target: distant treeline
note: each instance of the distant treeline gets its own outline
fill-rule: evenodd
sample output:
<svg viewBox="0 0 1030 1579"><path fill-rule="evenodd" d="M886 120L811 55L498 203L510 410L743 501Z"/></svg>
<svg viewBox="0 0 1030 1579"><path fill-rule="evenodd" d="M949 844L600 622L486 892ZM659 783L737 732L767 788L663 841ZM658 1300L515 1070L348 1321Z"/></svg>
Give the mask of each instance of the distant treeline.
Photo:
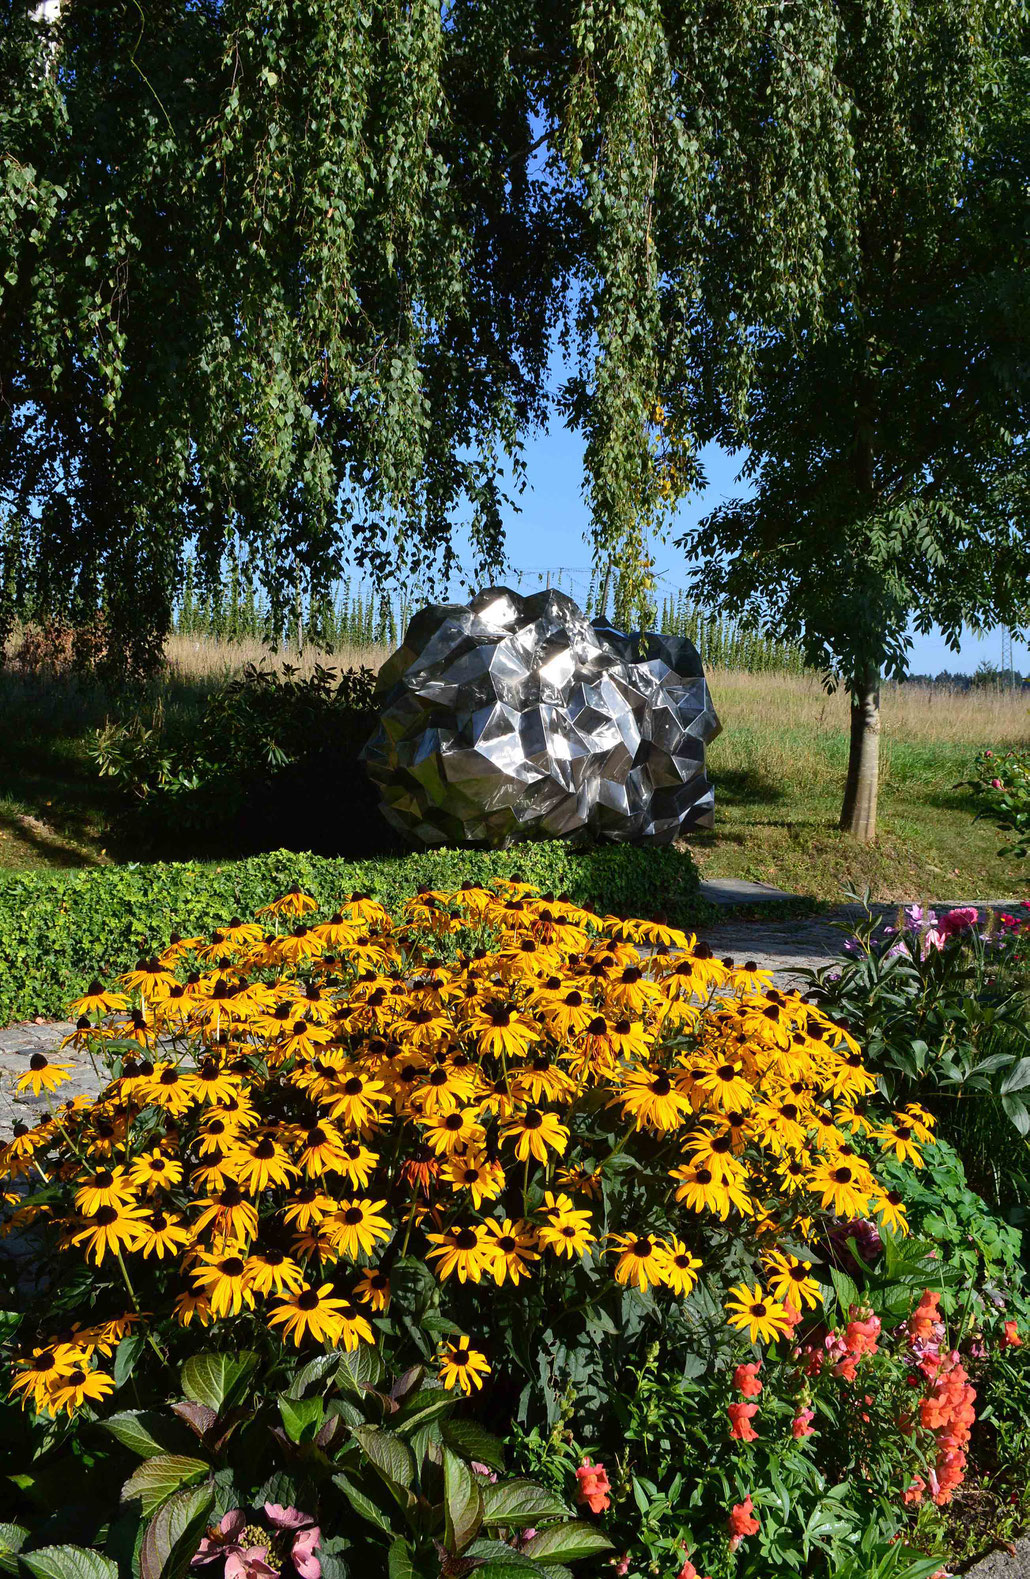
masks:
<svg viewBox="0 0 1030 1579"><path fill-rule="evenodd" d="M964 691L981 689L988 690L1021 690L1030 686L1030 676L1025 676L1018 670L1002 669L986 661L981 663L973 674L957 673L943 670L934 675L909 673L903 683L952 689Z"/></svg>
<svg viewBox="0 0 1030 1579"><path fill-rule="evenodd" d="M348 580L341 581L335 599L298 599L290 617L277 625L253 580L230 564L223 584L212 590L199 590L193 566L187 562L183 591L175 616L175 629L178 634L210 636L228 641L255 639L290 650L311 646L328 653L347 644L356 647L395 646L419 604ZM729 618L710 613L681 594L665 597L656 628L668 633L686 636L695 644L706 667L727 667L752 671L802 672L805 666L799 647L773 640ZM587 612L595 613L596 597L587 597Z"/></svg>

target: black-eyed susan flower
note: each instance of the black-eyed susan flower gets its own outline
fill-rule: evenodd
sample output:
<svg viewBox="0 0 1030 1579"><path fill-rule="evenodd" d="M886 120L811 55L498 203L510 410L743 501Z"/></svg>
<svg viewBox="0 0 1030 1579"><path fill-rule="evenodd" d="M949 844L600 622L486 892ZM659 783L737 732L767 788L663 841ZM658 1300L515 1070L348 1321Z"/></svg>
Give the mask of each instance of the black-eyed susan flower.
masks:
<svg viewBox="0 0 1030 1579"><path fill-rule="evenodd" d="M140 1220L140 1234L137 1248L141 1250L145 1260L153 1256L162 1261L166 1255L174 1255L191 1240L191 1233L181 1217L168 1214L160 1210L155 1210L145 1214Z"/></svg>
<svg viewBox="0 0 1030 1579"><path fill-rule="evenodd" d="M134 1250L139 1244L142 1236L140 1223L143 1213L136 1207L107 1205L99 1207L87 1220L86 1226L71 1235L71 1243L83 1246L86 1256L99 1265L108 1253L116 1256L124 1249Z"/></svg>
<svg viewBox="0 0 1030 1579"><path fill-rule="evenodd" d="M766 1270L769 1292L782 1304L800 1310L806 1307L813 1308L822 1302L822 1295L817 1282L811 1275L812 1263L777 1250L765 1254L762 1259Z"/></svg>
<svg viewBox="0 0 1030 1579"><path fill-rule="evenodd" d="M570 1259L583 1255L589 1246L595 1241L589 1212L575 1208L570 1198L563 1194L554 1195L547 1190L544 1205L540 1210L543 1220L538 1230L538 1242L541 1248L549 1248L559 1255Z"/></svg>
<svg viewBox="0 0 1030 1579"><path fill-rule="evenodd" d="M314 1225L318 1225L337 1209L337 1202L314 1182L293 1187L281 1214L285 1224L303 1231Z"/></svg>
<svg viewBox="0 0 1030 1579"><path fill-rule="evenodd" d="M113 1391L115 1386L113 1378L103 1371L81 1365L69 1372L55 1377L48 1391L47 1404L50 1413L56 1415L64 1410L69 1416L85 1404L100 1402Z"/></svg>
<svg viewBox="0 0 1030 1579"><path fill-rule="evenodd" d="M226 1179L222 1188L195 1202L201 1210L193 1225L194 1233L198 1238L211 1229L218 1235L245 1243L256 1237L258 1230L258 1211L233 1179Z"/></svg>
<svg viewBox="0 0 1030 1579"><path fill-rule="evenodd" d="M649 1235L611 1234L609 1239L613 1254L618 1257L614 1271L616 1280L621 1284L634 1286L643 1291L664 1281L664 1271L666 1258L663 1243Z"/></svg>
<svg viewBox="0 0 1030 1579"><path fill-rule="evenodd" d="M738 1330L747 1332L751 1342L771 1342L790 1333L793 1324L784 1305L764 1292L758 1283L751 1287L743 1283L731 1288L729 1298L725 1304L729 1324Z"/></svg>
<svg viewBox="0 0 1030 1579"><path fill-rule="evenodd" d="M231 1099L239 1092L242 1082L240 1076L231 1073L224 1068L212 1057L202 1061L194 1073L194 1093L197 1100L211 1104L218 1104Z"/></svg>
<svg viewBox="0 0 1030 1579"><path fill-rule="evenodd" d="M455 1274L462 1283L469 1281L478 1283L486 1273L491 1271L497 1252L494 1239L485 1226L467 1226L455 1225L444 1232L428 1233L426 1237L432 1247L426 1253L427 1261L437 1260L436 1272L442 1281Z"/></svg>
<svg viewBox="0 0 1030 1579"><path fill-rule="evenodd" d="M251 1287L256 1294L266 1296L271 1294L296 1293L304 1286L304 1279L300 1265L277 1246L261 1250L252 1250L247 1259L247 1270Z"/></svg>
<svg viewBox="0 0 1030 1579"><path fill-rule="evenodd" d="M865 1216L869 1208L868 1171L861 1168L854 1159L849 1161L838 1157L829 1159L813 1169L810 1176L810 1188L822 1195L821 1203L824 1209L830 1208L836 1215L850 1218Z"/></svg>
<svg viewBox="0 0 1030 1579"><path fill-rule="evenodd" d="M442 1343L438 1351L438 1361L439 1373L445 1389L452 1390L456 1387L466 1394L482 1389L482 1378L490 1372L491 1368L483 1353L471 1348L469 1337L461 1335Z"/></svg>
<svg viewBox="0 0 1030 1579"><path fill-rule="evenodd" d="M297 1172L284 1150L268 1133L249 1136L230 1146L227 1157L227 1166L242 1188L256 1195L269 1188L288 1185Z"/></svg>
<svg viewBox="0 0 1030 1579"><path fill-rule="evenodd" d="M376 1126L381 1108L387 1105L389 1099L382 1081L373 1079L359 1071L354 1071L336 1085L333 1098L329 1105L329 1116L348 1129L363 1131Z"/></svg>
<svg viewBox="0 0 1030 1579"><path fill-rule="evenodd" d="M44 1092L52 1092L72 1077L73 1065L50 1061L41 1051L30 1055L28 1071L18 1079L16 1088L20 1093L30 1089L37 1096Z"/></svg>
<svg viewBox="0 0 1030 1579"><path fill-rule="evenodd" d="M127 1175L125 1168L120 1165L108 1168L102 1168L81 1183L74 1193L74 1202L77 1210L85 1217L93 1217L101 1208L110 1207L120 1209L130 1205L134 1198L133 1182Z"/></svg>
<svg viewBox="0 0 1030 1579"><path fill-rule="evenodd" d="M531 1156L541 1163L546 1164L550 1154L564 1155L569 1141L569 1131L554 1114L535 1107L529 1107L522 1114L517 1113L501 1124L501 1133L504 1140L515 1142L515 1155L518 1161L526 1162Z"/></svg>
<svg viewBox="0 0 1030 1579"><path fill-rule="evenodd" d="M664 1262L662 1273L662 1281L672 1292L681 1297L688 1297L695 1285L702 1263L700 1259L692 1254L683 1242L675 1237L663 1242Z"/></svg>
<svg viewBox="0 0 1030 1579"><path fill-rule="evenodd" d="M648 1128L663 1132L671 1132L681 1127L692 1106L689 1095L680 1089L668 1071L661 1069L656 1070L638 1067L627 1070L623 1075L621 1087L611 1099L610 1106L620 1106L624 1118L631 1118L638 1129Z"/></svg>
<svg viewBox="0 0 1030 1579"><path fill-rule="evenodd" d="M528 1016L520 1012L516 1004L507 999L492 999L476 1005L468 1021L470 1030L476 1037L477 1049L481 1055L524 1057L530 1045L541 1038L540 1027Z"/></svg>
<svg viewBox="0 0 1030 1579"><path fill-rule="evenodd" d="M376 1246L389 1240L393 1231L390 1222L380 1214L386 1205L386 1201L355 1198L341 1202L335 1214L326 1220L326 1230L339 1254L349 1259L356 1259L359 1254L372 1255Z"/></svg>
<svg viewBox="0 0 1030 1579"><path fill-rule="evenodd" d="M451 1155L444 1167L444 1174L455 1191L469 1191L475 1210L480 1210L484 1200L495 1200L500 1194L505 1182L505 1174L499 1163L489 1161L483 1154L469 1153L464 1156Z"/></svg>
<svg viewBox="0 0 1030 1579"><path fill-rule="evenodd" d="M141 1190L158 1187L170 1188L181 1183L183 1176L183 1165L177 1158L164 1152L159 1148L153 1148L134 1159L127 1172L127 1182L136 1189Z"/></svg>
<svg viewBox="0 0 1030 1579"><path fill-rule="evenodd" d="M207 1294L191 1289L184 1289L177 1294L173 1304L173 1315L180 1326L187 1327L195 1320L202 1326L210 1325L213 1319L211 1304Z"/></svg>
<svg viewBox="0 0 1030 1579"><path fill-rule="evenodd" d="M215 1317L238 1315L245 1307L254 1308L253 1278L247 1264L247 1258L241 1247L228 1243L220 1253L200 1252L197 1265L193 1268L191 1274L195 1287L207 1295L212 1313Z"/></svg>
<svg viewBox="0 0 1030 1579"><path fill-rule="evenodd" d="M897 1190L878 1192L874 1197L874 1210L886 1227L896 1234L903 1236L908 1233L907 1209L902 1196Z"/></svg>
<svg viewBox="0 0 1030 1579"><path fill-rule="evenodd" d="M106 989L98 979L93 979L85 993L69 1003L69 1014L75 1017L84 1016L105 1016L127 1009L129 1000L125 995Z"/></svg>
<svg viewBox="0 0 1030 1579"><path fill-rule="evenodd" d="M423 1131L427 1143L438 1156L445 1157L467 1149L480 1150L485 1146L485 1131L475 1109L467 1108L437 1114L426 1120Z"/></svg>
<svg viewBox="0 0 1030 1579"><path fill-rule="evenodd" d="M357 1311L346 1300L333 1296L332 1284L327 1282L316 1287L306 1286L273 1308L268 1317L269 1326L281 1326L283 1341L292 1341L298 1348L307 1336L328 1347L337 1347L343 1334L345 1310ZM367 1341L372 1341L371 1330L366 1323Z"/></svg>
<svg viewBox="0 0 1030 1579"><path fill-rule="evenodd" d="M9 1398L21 1394L20 1401L23 1408L31 1403L38 1414L46 1410L52 1387L81 1366L85 1358L83 1350L76 1345L56 1344L32 1349L31 1354L16 1359L16 1373L9 1389Z"/></svg>
<svg viewBox="0 0 1030 1579"><path fill-rule="evenodd" d="M391 1295L389 1275L379 1267L368 1267L355 1286L354 1292L357 1299L370 1306L374 1312L384 1312L389 1306Z"/></svg>
<svg viewBox="0 0 1030 1579"><path fill-rule="evenodd" d="M752 1103L754 1094L752 1084L739 1064L729 1061L720 1061L697 1081L699 1088L705 1092L711 1105L723 1112L733 1109L747 1109Z"/></svg>
<svg viewBox="0 0 1030 1579"><path fill-rule="evenodd" d="M523 1220L515 1221L505 1218L499 1221L491 1220L487 1222L486 1229L493 1242L496 1253L491 1265L492 1276L499 1285L508 1280L515 1286L532 1272L531 1263L540 1259L536 1248L537 1234L533 1226Z"/></svg>
<svg viewBox="0 0 1030 1579"><path fill-rule="evenodd" d="M752 1203L748 1194L735 1179L717 1174L703 1162L695 1162L672 1169L669 1175L678 1182L674 1198L697 1212L711 1211L726 1221L731 1209L735 1206L744 1216L752 1213Z"/></svg>
<svg viewBox="0 0 1030 1579"><path fill-rule="evenodd" d="M883 1150L890 1152L901 1161L907 1161L917 1168L922 1168L924 1164L921 1150L917 1140L914 1126L905 1115L895 1115L894 1123L873 1130L873 1134Z"/></svg>

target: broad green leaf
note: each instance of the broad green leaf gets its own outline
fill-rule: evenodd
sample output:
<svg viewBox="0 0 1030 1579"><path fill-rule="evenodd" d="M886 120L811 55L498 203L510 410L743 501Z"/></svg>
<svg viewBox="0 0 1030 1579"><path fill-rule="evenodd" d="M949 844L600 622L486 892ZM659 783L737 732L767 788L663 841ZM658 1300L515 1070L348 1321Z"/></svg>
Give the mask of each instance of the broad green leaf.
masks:
<svg viewBox="0 0 1030 1579"><path fill-rule="evenodd" d="M109 1558L95 1551L72 1545L56 1545L21 1554L21 1560L38 1579L118 1579L117 1565Z"/></svg>
<svg viewBox="0 0 1030 1579"><path fill-rule="evenodd" d="M524 1547L525 1554L538 1559L554 1558L562 1562L573 1562L612 1548L612 1542L596 1527L581 1521L574 1521L566 1524L556 1525L538 1533Z"/></svg>
<svg viewBox="0 0 1030 1579"><path fill-rule="evenodd" d="M17 1554L21 1549L30 1532L26 1528L16 1524L0 1522L0 1569L13 1574L18 1573L18 1561Z"/></svg>
<svg viewBox="0 0 1030 1579"><path fill-rule="evenodd" d="M502 1443L473 1420L459 1418L444 1420L441 1429L443 1438L447 1445L470 1461L480 1462L499 1472L504 1470L504 1452Z"/></svg>
<svg viewBox="0 0 1030 1579"><path fill-rule="evenodd" d="M493 1574L496 1579L506 1579L510 1575L512 1579L528 1579L528 1575L535 1575L540 1579L542 1571L539 1564L500 1540L484 1538L473 1542L462 1555L466 1558L473 1558L484 1563L484 1567L475 1569L475 1574Z"/></svg>
<svg viewBox="0 0 1030 1579"><path fill-rule="evenodd" d="M293 1399L281 1394L277 1402L286 1432L292 1442L310 1441L317 1433L325 1418L323 1402L321 1397L315 1396L305 1399Z"/></svg>
<svg viewBox="0 0 1030 1579"><path fill-rule="evenodd" d="M409 1489L415 1479L415 1461L410 1449L404 1441L389 1431L373 1426L351 1427L353 1435L372 1464L387 1481L398 1487Z"/></svg>
<svg viewBox="0 0 1030 1579"><path fill-rule="evenodd" d="M139 1551L140 1579L185 1579L210 1518L214 1504L214 1491L210 1484L177 1491L159 1508L146 1527Z"/></svg>
<svg viewBox="0 0 1030 1579"><path fill-rule="evenodd" d="M483 1522L484 1511L482 1494L470 1468L457 1454L445 1447L443 1452L445 1540L448 1551L454 1555L460 1554L473 1538Z"/></svg>
<svg viewBox="0 0 1030 1579"><path fill-rule="evenodd" d="M144 1516L149 1516L176 1491L210 1472L210 1466L206 1461L183 1455L165 1454L144 1460L124 1484L121 1491L121 1501L127 1501L140 1496Z"/></svg>
<svg viewBox="0 0 1030 1579"><path fill-rule="evenodd" d="M382 1364L374 1347L369 1344L360 1344L357 1349L349 1352L345 1351L340 1354L337 1375L338 1384L363 1395L368 1385L374 1386L382 1376Z"/></svg>
<svg viewBox="0 0 1030 1579"><path fill-rule="evenodd" d="M1000 1093L1004 1095L1010 1092L1025 1089L1030 1083L1030 1057L1025 1057L1018 1060L1002 1082L1000 1088Z"/></svg>
<svg viewBox="0 0 1030 1579"><path fill-rule="evenodd" d="M178 1433L166 1416L154 1411L123 1411L98 1422L125 1446L142 1458L151 1458L169 1453L177 1444L172 1440Z"/></svg>
<svg viewBox="0 0 1030 1579"><path fill-rule="evenodd" d="M190 1357L183 1365L181 1376L182 1387L187 1398L215 1410L217 1415L240 1400L256 1362L256 1355L247 1351L234 1355L209 1351L203 1351Z"/></svg>
<svg viewBox="0 0 1030 1579"><path fill-rule="evenodd" d="M140 1333L134 1333L122 1338L116 1347L112 1371L112 1375L116 1388L122 1387L131 1376L146 1340Z"/></svg>
<svg viewBox="0 0 1030 1579"><path fill-rule="evenodd" d="M388 1515L371 1499L345 1474L339 1473L333 1477L334 1484L338 1487L358 1514L387 1534L393 1534L393 1525Z"/></svg>
<svg viewBox="0 0 1030 1579"><path fill-rule="evenodd" d="M442 1388L420 1390L411 1397L392 1421L395 1430L409 1432L449 1411L453 1410L456 1401L453 1394Z"/></svg>
<svg viewBox="0 0 1030 1579"><path fill-rule="evenodd" d="M568 1519L569 1510L565 1503L552 1492L527 1479L516 1479L483 1486L484 1523L514 1527L528 1527L558 1519Z"/></svg>
<svg viewBox="0 0 1030 1579"><path fill-rule="evenodd" d="M388 1579L418 1579L411 1546L403 1536L398 1536L390 1546L388 1556Z"/></svg>

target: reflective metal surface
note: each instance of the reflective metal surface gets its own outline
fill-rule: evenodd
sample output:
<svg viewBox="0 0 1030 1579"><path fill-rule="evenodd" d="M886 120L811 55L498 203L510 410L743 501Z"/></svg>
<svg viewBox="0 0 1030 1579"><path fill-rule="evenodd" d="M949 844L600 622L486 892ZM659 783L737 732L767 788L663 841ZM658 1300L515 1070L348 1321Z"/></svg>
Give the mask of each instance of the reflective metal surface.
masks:
<svg viewBox="0 0 1030 1579"><path fill-rule="evenodd" d="M525 597L504 588L488 588L467 605L430 606L413 617L401 646L384 665L376 682L380 724L361 754L390 823L410 838L428 844L503 844L530 837L546 838L588 833L614 840L670 842L682 830L713 825L713 792L704 772L704 747L720 730L696 649L686 638L648 633L622 634L603 620L591 622L567 596L553 589Z"/></svg>

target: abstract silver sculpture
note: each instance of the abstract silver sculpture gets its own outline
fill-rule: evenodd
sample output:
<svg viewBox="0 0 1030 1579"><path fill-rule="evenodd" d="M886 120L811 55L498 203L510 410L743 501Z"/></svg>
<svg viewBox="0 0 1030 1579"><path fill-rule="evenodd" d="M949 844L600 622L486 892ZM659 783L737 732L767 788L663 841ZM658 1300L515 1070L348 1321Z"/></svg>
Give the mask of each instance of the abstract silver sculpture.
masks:
<svg viewBox="0 0 1030 1579"><path fill-rule="evenodd" d="M430 606L412 618L402 645L383 666L376 681L380 723L361 754L390 823L408 837L426 843L503 845L518 840L588 834L621 841L668 842L687 828L713 825L713 791L705 775L704 748L720 730L696 649L684 638L647 633L623 634L601 619L591 623L569 597L553 589L525 597L504 588L488 588L466 605Z"/></svg>

